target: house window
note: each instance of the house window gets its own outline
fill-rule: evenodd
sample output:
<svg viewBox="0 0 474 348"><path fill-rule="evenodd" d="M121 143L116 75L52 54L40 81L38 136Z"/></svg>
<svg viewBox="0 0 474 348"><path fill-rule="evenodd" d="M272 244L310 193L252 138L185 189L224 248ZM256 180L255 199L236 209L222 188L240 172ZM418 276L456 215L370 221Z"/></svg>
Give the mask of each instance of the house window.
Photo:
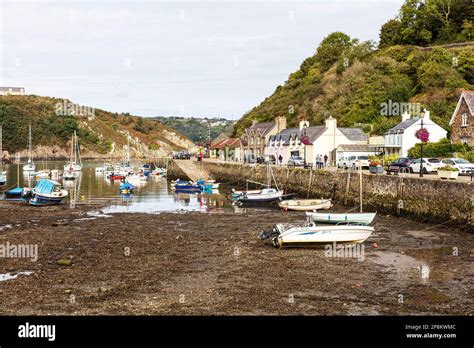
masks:
<svg viewBox="0 0 474 348"><path fill-rule="evenodd" d="M468 144L469 140L468 138L464 137L460 139L461 143L466 144Z"/></svg>
<svg viewBox="0 0 474 348"><path fill-rule="evenodd" d="M461 126L464 127L468 126L468 115L467 113L463 113L461 117L462 117L461 122Z"/></svg>

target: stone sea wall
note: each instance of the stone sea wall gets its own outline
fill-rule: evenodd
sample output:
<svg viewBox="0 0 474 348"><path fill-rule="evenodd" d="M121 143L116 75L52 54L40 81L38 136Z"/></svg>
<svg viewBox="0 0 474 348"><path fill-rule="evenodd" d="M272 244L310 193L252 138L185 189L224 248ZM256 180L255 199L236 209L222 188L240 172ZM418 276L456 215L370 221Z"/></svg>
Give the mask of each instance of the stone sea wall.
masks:
<svg viewBox="0 0 474 348"><path fill-rule="evenodd" d="M455 226L473 232L473 211L474 183L420 179L385 175L363 174L362 179L364 210L412 217L417 219ZM359 188L360 178L358 172L334 172L318 170L290 169L283 167L273 166L273 172L278 186L288 192L293 192L302 198L331 198L336 202L350 207L359 205ZM262 165L250 166L232 163L223 163L205 162L201 164L216 180L234 185L244 185L247 180L266 182L266 166Z"/></svg>

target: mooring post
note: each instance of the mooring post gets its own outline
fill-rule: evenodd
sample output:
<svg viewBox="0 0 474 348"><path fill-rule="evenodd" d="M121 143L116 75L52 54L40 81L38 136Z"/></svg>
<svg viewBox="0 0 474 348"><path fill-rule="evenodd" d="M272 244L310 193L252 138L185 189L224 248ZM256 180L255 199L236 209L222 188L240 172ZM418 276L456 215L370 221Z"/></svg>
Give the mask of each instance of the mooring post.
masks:
<svg viewBox="0 0 474 348"><path fill-rule="evenodd" d="M349 169L348 172L346 187L344 197L344 205L347 205L348 197L350 186L351 173Z"/></svg>
<svg viewBox="0 0 474 348"><path fill-rule="evenodd" d="M310 192L312 181L312 176L313 172L311 168L310 171L308 186L307 197L308 198L309 198Z"/></svg>

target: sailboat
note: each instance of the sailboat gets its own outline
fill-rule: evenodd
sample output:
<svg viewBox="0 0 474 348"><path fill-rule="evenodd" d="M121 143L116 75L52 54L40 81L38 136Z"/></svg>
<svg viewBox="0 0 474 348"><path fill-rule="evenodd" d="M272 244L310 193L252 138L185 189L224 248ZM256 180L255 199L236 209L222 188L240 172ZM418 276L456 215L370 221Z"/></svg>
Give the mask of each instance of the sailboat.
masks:
<svg viewBox="0 0 474 348"><path fill-rule="evenodd" d="M7 176L6 178L7 172L5 171L3 171L3 156L2 139L3 141L2 134L3 129L1 125L0 128L0 186L1 186L5 185L7 181Z"/></svg>
<svg viewBox="0 0 474 348"><path fill-rule="evenodd" d="M125 176L129 175L132 171L132 169L130 165L130 135L131 134L127 133L127 154L126 161L121 164L119 170L119 174L125 175Z"/></svg>
<svg viewBox="0 0 474 348"><path fill-rule="evenodd" d="M266 187L260 190L254 191L243 191L236 196L236 200L242 204L251 204L266 203L284 200L284 199L288 199L294 196L294 194L287 194L285 195L283 190L279 190L278 186L274 177L270 164L267 164L267 176L268 184L257 183ZM276 187L272 189L271 184L272 178Z"/></svg>
<svg viewBox="0 0 474 348"><path fill-rule="evenodd" d="M68 173L82 171L82 162L80 157L80 153L79 144L78 144L76 131L74 131L71 144L71 157L69 162L64 166L64 169L65 175L67 171Z"/></svg>
<svg viewBox="0 0 474 348"><path fill-rule="evenodd" d="M23 171L28 172L34 172L36 169L36 167L33 161L32 154L32 141L31 122L29 125L29 151L28 160L27 164L23 166Z"/></svg>

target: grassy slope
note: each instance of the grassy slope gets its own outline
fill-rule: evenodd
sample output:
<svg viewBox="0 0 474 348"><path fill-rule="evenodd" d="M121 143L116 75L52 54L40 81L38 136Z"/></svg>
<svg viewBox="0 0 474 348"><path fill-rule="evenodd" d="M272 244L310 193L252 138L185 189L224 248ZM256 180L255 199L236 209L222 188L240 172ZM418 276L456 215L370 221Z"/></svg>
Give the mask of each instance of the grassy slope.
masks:
<svg viewBox="0 0 474 348"><path fill-rule="evenodd" d="M180 149L192 146L191 142L184 136L157 121L130 115L113 113L95 108L95 118L88 118L84 116L56 116L55 104L64 102L62 99L30 95L32 96L0 96L0 122L3 126L3 148L11 152L25 149L27 147L28 125L31 121L33 133L34 144L48 146L57 145L63 148L67 147L73 130L77 131L82 145L89 151L105 155L112 147L113 142L118 149L127 143L126 131L130 132L132 138L138 138L145 147L155 149L166 148L167 151L171 149Z"/></svg>
<svg viewBox="0 0 474 348"><path fill-rule="evenodd" d="M356 123L371 123L374 127L373 134L381 134L390 127L399 122L399 117L380 117L381 104L390 100L400 102L418 102L431 111L432 118L446 129L462 88L471 89L474 83L474 45L469 47L422 49L412 46L395 46L370 52L366 55L352 60L349 66L345 68L341 60L319 77L316 62L313 69L307 68L293 73L283 86L278 86L274 93L242 117L235 127L234 133L242 134L244 128L249 126L254 118L261 122L271 120L277 116L286 115L290 126L297 124L299 118L304 112L313 124L322 124L323 120L330 114L337 118L341 126L352 126ZM288 113L291 105L296 111L292 114Z"/></svg>

